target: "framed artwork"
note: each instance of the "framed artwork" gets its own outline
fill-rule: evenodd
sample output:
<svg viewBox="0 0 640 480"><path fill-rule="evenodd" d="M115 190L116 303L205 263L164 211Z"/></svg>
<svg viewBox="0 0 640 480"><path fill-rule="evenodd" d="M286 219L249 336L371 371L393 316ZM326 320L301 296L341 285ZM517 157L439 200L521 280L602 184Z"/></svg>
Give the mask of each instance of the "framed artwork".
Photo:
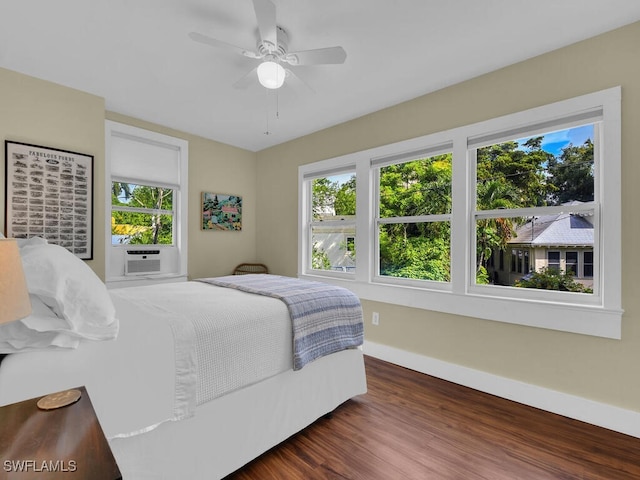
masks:
<svg viewBox="0 0 640 480"><path fill-rule="evenodd" d="M7 238L20 238L43 237L50 243L59 245L67 249L82 259L93 259L93 156L69 151L10 141L5 141L5 209L5 229Z"/></svg>
<svg viewBox="0 0 640 480"><path fill-rule="evenodd" d="M202 230L239 231L242 229L242 196L203 192L202 195Z"/></svg>

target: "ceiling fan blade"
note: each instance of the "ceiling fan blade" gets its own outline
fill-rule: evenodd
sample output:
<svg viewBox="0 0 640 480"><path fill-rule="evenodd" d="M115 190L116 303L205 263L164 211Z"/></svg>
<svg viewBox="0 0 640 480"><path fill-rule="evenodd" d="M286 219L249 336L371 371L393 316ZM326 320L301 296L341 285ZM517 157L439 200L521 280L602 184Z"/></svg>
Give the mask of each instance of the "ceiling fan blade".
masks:
<svg viewBox="0 0 640 480"><path fill-rule="evenodd" d="M257 67L249 72L234 83L232 86L237 89L245 89L251 86L257 82Z"/></svg>
<svg viewBox="0 0 640 480"><path fill-rule="evenodd" d="M218 48L229 50L250 58L260 58L256 53L251 51L213 38L196 32L191 32L187 35L194 41Z"/></svg>
<svg viewBox="0 0 640 480"><path fill-rule="evenodd" d="M291 69L286 69L286 74L285 85L291 86L293 88L297 90L307 90L312 93L316 93L314 89L310 86L308 82L299 75L295 74Z"/></svg>
<svg viewBox="0 0 640 480"><path fill-rule="evenodd" d="M347 54L345 50L342 47L339 46L335 47L331 47L311 50L287 53L283 58L283 60L292 65L308 65L331 64L341 64L345 62Z"/></svg>
<svg viewBox="0 0 640 480"><path fill-rule="evenodd" d="M272 52L277 50L277 44L276 11L275 5L269 0L253 0L254 8L258 24L258 27L261 39L266 49Z"/></svg>

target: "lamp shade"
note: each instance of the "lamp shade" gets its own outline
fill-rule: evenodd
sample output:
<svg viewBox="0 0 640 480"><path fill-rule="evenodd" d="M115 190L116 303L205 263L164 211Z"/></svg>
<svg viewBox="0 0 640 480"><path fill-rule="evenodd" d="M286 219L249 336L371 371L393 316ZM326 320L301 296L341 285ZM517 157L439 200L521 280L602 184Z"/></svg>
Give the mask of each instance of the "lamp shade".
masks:
<svg viewBox="0 0 640 480"><path fill-rule="evenodd" d="M31 306L22 264L17 243L15 239L0 239L0 324L9 322L23 318L27 316L31 313Z"/></svg>
<svg viewBox="0 0 640 480"><path fill-rule="evenodd" d="M278 63L271 61L265 61L258 66L257 73L259 81L265 88L272 89L280 88L283 84L285 79L286 73L283 67Z"/></svg>

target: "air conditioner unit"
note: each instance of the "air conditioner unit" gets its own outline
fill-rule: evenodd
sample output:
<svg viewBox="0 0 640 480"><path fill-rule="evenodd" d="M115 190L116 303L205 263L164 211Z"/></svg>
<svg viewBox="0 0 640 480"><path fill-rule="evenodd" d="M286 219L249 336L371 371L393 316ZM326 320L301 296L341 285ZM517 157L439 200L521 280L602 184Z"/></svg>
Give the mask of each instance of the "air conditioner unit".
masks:
<svg viewBox="0 0 640 480"><path fill-rule="evenodd" d="M125 257L125 275L145 275L159 273L161 269L160 250L127 250Z"/></svg>

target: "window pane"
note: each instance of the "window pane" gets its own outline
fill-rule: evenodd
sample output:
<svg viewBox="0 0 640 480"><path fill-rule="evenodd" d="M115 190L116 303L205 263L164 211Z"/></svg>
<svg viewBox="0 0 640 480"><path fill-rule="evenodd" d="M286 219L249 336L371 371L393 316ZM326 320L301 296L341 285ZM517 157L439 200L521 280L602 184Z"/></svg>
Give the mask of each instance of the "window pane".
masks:
<svg viewBox="0 0 640 480"><path fill-rule="evenodd" d="M549 269L553 269L560 270L560 252L556 251L551 251L547 253L547 266Z"/></svg>
<svg viewBox="0 0 640 480"><path fill-rule="evenodd" d="M593 214L564 212L552 215L519 217L476 219L477 234L476 284L484 284L592 293L593 279L593 248L594 228L592 222ZM491 257L506 252L512 256L508 271L497 262L491 262ZM578 259L578 249L583 250L584 260L583 276L579 276Z"/></svg>
<svg viewBox="0 0 640 480"><path fill-rule="evenodd" d="M450 222L425 222L418 223L381 224L379 228L380 257L379 261L380 275L387 276L444 282L450 281Z"/></svg>
<svg viewBox="0 0 640 480"><path fill-rule="evenodd" d="M121 182L112 182L112 206L123 206L139 208L145 208L161 210L173 210L173 190L169 188L147 186Z"/></svg>
<svg viewBox="0 0 640 480"><path fill-rule="evenodd" d="M492 210L502 208L518 208L551 205L562 205L574 202L594 202L594 124L582 126L506 142L477 149L477 210Z"/></svg>
<svg viewBox="0 0 640 480"><path fill-rule="evenodd" d="M164 244L169 245L173 244L173 216L169 214L161 214L157 212L142 212L120 211L112 209L112 244ZM121 182L112 182L111 196L112 200L112 207L118 207L155 210L173 210L174 191L169 188L150 186Z"/></svg>
<svg viewBox="0 0 640 480"><path fill-rule="evenodd" d="M593 251L586 251L584 252L583 253L584 263L583 270L583 274L585 278L589 278L593 277Z"/></svg>
<svg viewBox="0 0 640 480"><path fill-rule="evenodd" d="M566 251L566 271L571 271L574 275L574 276L578 274L578 251Z"/></svg>
<svg viewBox="0 0 640 480"><path fill-rule="evenodd" d="M451 212L451 188L452 154L445 154L432 157L384 167L380 168L380 204L379 208L380 218L387 218L405 216L413 216L447 214Z"/></svg>
<svg viewBox="0 0 640 480"><path fill-rule="evenodd" d="M311 268L318 270L328 270L350 272L355 272L356 261L355 240L355 224L349 224L347 225L330 226L328 225L312 226L312 243Z"/></svg>
<svg viewBox="0 0 640 480"><path fill-rule="evenodd" d="M334 220L339 218L354 217L356 212L356 180L355 173L346 173L327 177L317 178L312 181L312 221Z"/></svg>
<svg viewBox="0 0 640 480"><path fill-rule="evenodd" d="M173 218L171 215L149 214L132 212L116 211L112 211L112 245L125 244L160 244L169 245L173 244Z"/></svg>

